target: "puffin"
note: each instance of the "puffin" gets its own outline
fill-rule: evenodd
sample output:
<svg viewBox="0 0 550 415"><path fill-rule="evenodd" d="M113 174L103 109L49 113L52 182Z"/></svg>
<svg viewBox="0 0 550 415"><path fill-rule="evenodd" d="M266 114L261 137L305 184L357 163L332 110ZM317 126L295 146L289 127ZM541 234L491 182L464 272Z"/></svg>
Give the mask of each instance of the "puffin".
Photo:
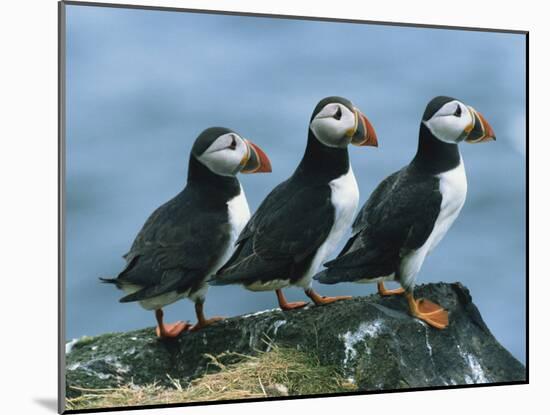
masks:
<svg viewBox="0 0 550 415"><path fill-rule="evenodd" d="M311 286L313 274L336 246L350 226L358 206L359 190L349 161L348 148L349 143L359 146L377 146L377 136L368 118L348 100L341 97L332 96L323 99L315 106L310 120L306 148L302 159L292 176L274 188L263 201L239 236L234 254L209 282L213 285L239 284L252 291L275 291L280 309L289 310L304 307L308 302L287 302L282 289L289 286L296 286L304 289L306 295L317 305L327 304L352 297L347 296L327 297L319 295Z"/></svg>
<svg viewBox="0 0 550 415"><path fill-rule="evenodd" d="M439 95L428 103L421 120L416 154L408 165L384 179L376 188L360 211L352 226L352 235L337 258L326 263L326 269L315 275L314 279L325 284L344 282L368 283L377 282L378 293L382 296L405 294L411 315L438 329L445 329L448 325L448 312L439 305L425 299L415 299L413 292L416 278L427 256L441 241L459 214L465 202L467 190L467 182L464 165L458 146L460 142L479 143L496 139L493 129L482 115L475 109L454 98ZM386 289L383 281L397 281L402 287L395 289Z"/></svg>
<svg viewBox="0 0 550 415"><path fill-rule="evenodd" d="M230 129L221 127L212 127L203 131L194 142L189 159L187 183L182 191L151 214L136 237L128 253L124 255L126 265L116 278L100 278L103 282L113 284L127 294L119 302L137 302L147 310L154 310L157 322L156 333L158 337L166 339L174 338L187 330L196 331L222 319L221 317L205 318L203 307L208 286L206 280L220 268L232 253L235 241L250 217L250 210L242 187L236 177L238 173L271 172L270 160L260 147ZM163 322L163 307L186 297L194 302L198 322L194 326L182 321L170 324Z"/></svg>

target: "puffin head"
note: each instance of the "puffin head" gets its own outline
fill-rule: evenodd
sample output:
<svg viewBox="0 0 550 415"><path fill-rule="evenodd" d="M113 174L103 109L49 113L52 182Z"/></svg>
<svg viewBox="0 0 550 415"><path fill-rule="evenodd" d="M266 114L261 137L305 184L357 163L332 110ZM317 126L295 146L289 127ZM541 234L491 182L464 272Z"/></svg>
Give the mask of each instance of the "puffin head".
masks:
<svg viewBox="0 0 550 415"><path fill-rule="evenodd" d="M345 148L349 143L359 146L378 146L376 134L371 124L365 115L360 112L350 101L344 98L334 96L322 99L315 108L312 115L309 127L311 131L317 140L327 147L340 148Z"/></svg>
<svg viewBox="0 0 550 415"><path fill-rule="evenodd" d="M203 131L196 139L191 152L196 159L210 170L216 174L224 176L234 176L238 173L248 173L271 172L271 167L270 160L260 147L231 130L223 127L212 127Z"/></svg>
<svg viewBox="0 0 550 415"><path fill-rule="evenodd" d="M427 106L422 119L422 123L428 128L434 137L443 142L453 144L457 144L462 141L470 143L477 143L492 140L496 140L495 134L492 128L482 115L472 107L467 105L456 99L449 97L439 96L432 99Z"/></svg>

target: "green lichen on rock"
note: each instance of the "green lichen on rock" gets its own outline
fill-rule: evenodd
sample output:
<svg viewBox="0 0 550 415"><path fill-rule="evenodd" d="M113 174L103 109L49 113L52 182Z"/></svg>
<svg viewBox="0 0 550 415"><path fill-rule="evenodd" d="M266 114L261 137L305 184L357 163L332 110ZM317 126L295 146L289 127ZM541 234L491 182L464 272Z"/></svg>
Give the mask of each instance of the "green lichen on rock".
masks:
<svg viewBox="0 0 550 415"><path fill-rule="evenodd" d="M450 312L450 326L444 330L436 330L409 316L405 299L400 296L381 298L377 295L356 298L327 305L284 312L277 309L227 319L196 333L185 333L174 341L162 341L156 338L153 328L123 333L106 334L76 342L67 355L66 372L67 397L74 398L82 393L81 388L93 389L118 387L129 384L140 386L155 384L167 388L174 387L170 379L177 379L183 386L220 368L212 367L211 356L225 355L224 365L238 363L238 355L254 355L261 351L268 351L273 344L289 349L294 349L315 357L321 366L331 367L360 390L398 389L403 388L521 381L525 380L525 367L498 343L485 324L467 289L460 284L439 284L420 285L416 291L418 298L422 296L440 304Z"/></svg>

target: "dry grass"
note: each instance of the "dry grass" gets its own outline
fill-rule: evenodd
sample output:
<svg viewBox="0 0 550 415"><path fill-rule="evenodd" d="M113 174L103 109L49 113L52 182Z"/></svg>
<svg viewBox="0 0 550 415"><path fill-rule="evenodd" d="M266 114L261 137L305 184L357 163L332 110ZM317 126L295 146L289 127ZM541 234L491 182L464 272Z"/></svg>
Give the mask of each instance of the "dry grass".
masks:
<svg viewBox="0 0 550 415"><path fill-rule="evenodd" d="M208 356L218 371L196 379L184 388L177 379L169 378L173 387L169 388L154 384L143 386L138 386L131 384L117 388L101 389L89 389L77 388L82 394L78 397L67 400L67 409L80 409L114 407L207 401L229 400L291 395L307 395L351 391L355 390L355 386L346 382L334 368L322 366L315 356L295 350L271 345L270 351L260 353L256 356L232 355L224 354L216 357ZM228 357L241 359L238 363L223 365L220 361Z"/></svg>

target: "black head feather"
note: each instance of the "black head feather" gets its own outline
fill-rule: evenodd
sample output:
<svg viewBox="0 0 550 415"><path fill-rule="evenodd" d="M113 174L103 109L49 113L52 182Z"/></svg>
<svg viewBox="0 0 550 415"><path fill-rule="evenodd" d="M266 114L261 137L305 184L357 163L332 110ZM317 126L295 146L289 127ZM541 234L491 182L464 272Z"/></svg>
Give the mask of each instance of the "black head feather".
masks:
<svg viewBox="0 0 550 415"><path fill-rule="evenodd" d="M343 105L353 112L354 108L353 104L345 98L337 96L332 96L321 99L318 103L314 109L311 117L310 122L314 119L317 114L327 105L331 103L339 103Z"/></svg>
<svg viewBox="0 0 550 415"><path fill-rule="evenodd" d="M440 108L449 102L456 100L456 99L451 97L445 96L437 96L430 101L426 107L422 120L425 121L429 120Z"/></svg>
<svg viewBox="0 0 550 415"><path fill-rule="evenodd" d="M198 159L215 140L222 135L235 132L225 127L211 127L206 129L198 136L193 145L189 159L188 176L188 188L200 189L203 193L207 188L210 202L215 203L224 203L240 193L240 186L238 180L232 176L222 176L213 172L200 162Z"/></svg>
<svg viewBox="0 0 550 415"><path fill-rule="evenodd" d="M191 151L192 155L196 157L200 157L217 138L225 134L234 133L234 131L224 127L211 127L206 129L199 135L195 141Z"/></svg>
<svg viewBox="0 0 550 415"><path fill-rule="evenodd" d="M434 136L425 124L421 122L420 126L418 148L417 153L411 163L420 170L434 174L438 174L456 167L460 164L460 156L457 145L452 143L445 143ZM441 107L449 102L456 100L455 98L444 96L439 96L432 99L428 104L421 121L426 121L430 119Z"/></svg>

